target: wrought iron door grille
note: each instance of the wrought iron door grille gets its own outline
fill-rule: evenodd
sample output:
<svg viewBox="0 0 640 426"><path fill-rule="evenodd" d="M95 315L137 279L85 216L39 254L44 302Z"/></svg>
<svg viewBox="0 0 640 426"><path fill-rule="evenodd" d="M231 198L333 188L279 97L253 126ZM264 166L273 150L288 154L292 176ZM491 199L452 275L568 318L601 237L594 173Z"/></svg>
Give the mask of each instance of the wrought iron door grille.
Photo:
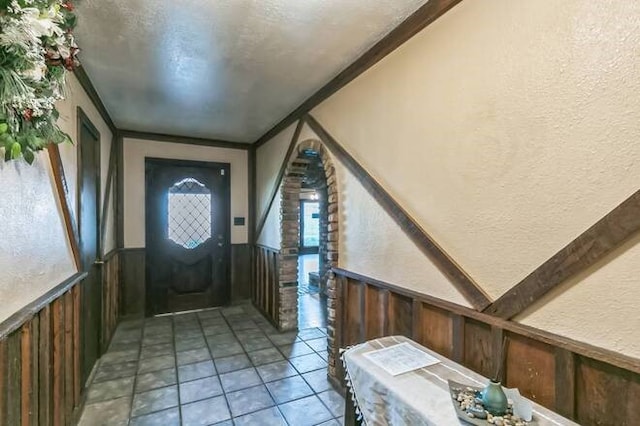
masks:
<svg viewBox="0 0 640 426"><path fill-rule="evenodd" d="M205 185L193 178L186 178L176 183L169 189L168 200L168 238L187 249L194 249L212 237L211 192Z"/></svg>

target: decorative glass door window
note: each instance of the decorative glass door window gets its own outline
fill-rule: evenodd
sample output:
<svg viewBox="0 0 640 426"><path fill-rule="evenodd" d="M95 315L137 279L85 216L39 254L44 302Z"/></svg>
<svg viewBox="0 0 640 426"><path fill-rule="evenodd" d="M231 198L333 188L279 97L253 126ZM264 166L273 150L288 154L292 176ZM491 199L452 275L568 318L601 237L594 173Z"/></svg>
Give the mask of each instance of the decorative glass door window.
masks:
<svg viewBox="0 0 640 426"><path fill-rule="evenodd" d="M193 249L199 246L212 237L212 230L211 191L203 184L193 178L187 178L175 183L169 190L168 197L168 238L186 249Z"/></svg>

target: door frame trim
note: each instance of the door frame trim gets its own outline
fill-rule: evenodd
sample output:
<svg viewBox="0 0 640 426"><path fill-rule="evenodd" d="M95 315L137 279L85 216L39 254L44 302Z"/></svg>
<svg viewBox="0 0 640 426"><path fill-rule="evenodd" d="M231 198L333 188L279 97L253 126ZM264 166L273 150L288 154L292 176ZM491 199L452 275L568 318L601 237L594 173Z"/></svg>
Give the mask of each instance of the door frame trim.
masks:
<svg viewBox="0 0 640 426"><path fill-rule="evenodd" d="M148 242L147 227L148 223L146 210L148 202L148 165L152 164L170 166L198 167L224 170L225 174L228 178L222 196L225 201L226 207L223 213L225 217L224 224L224 230L229 237L226 243L225 251L224 255L228 265L225 276L229 284L229 297L231 300L232 288L232 276L231 272L232 266L231 235L232 231L231 220L231 164L223 162L195 160L190 160L150 157L144 156L145 168L145 181L144 179L145 201L144 205L145 211L144 215L145 245L145 276L144 295L145 303L144 316L149 315L147 304L148 300L148 289L151 284L149 277L149 268L147 244Z"/></svg>
<svg viewBox="0 0 640 426"><path fill-rule="evenodd" d="M98 147L95 154L96 170L96 188L97 204L96 208L97 224L97 229L96 233L97 239L97 256L96 260L101 257L102 249L101 233L102 221L101 207L102 193L101 188L102 184L101 179L101 137L100 133L81 107L77 106L77 134L76 138L77 142L77 170L76 207L76 211L80 252L82 252L82 238L81 231L82 227L80 211L81 203L81 196L84 183L82 172L83 168L82 153L81 132L83 125L87 129L98 142ZM82 269L82 260L79 269Z"/></svg>
<svg viewBox="0 0 640 426"><path fill-rule="evenodd" d="M99 286L100 312L96 317L96 328L95 332L98 336L96 352L96 359L89 369L86 351L81 355L81 373L82 381L86 382L91 376L95 363L101 356L106 349L102 347L100 335L103 322L103 296L102 292L103 278L103 268L95 263L102 257L101 229L102 225L101 204L102 200L101 161L101 134L82 108L78 106L76 110L76 145L76 179L77 183L76 194L76 212L78 231L78 245L80 256L79 271L88 273L95 267L95 285ZM96 250L96 257L92 265L83 265L84 258L81 209L82 203L82 191L84 186L83 169L84 165L83 158L83 145L81 137L83 126L97 142L94 156L96 179L96 222L95 226ZM90 309L92 302L84 303L84 287L80 296L83 301L80 313L82 320L86 319L86 309ZM85 326L81 326L80 336L80 344L83 349L87 347ZM86 285L91 285L91 281L87 278Z"/></svg>

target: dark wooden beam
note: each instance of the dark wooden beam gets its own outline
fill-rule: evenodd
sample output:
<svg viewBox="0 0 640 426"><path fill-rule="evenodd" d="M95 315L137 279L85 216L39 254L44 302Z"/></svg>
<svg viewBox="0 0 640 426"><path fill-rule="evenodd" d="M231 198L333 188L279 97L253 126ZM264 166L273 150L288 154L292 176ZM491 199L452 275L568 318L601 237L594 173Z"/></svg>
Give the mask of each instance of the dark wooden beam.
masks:
<svg viewBox="0 0 640 426"><path fill-rule="evenodd" d="M633 235L640 230L640 191L637 191L603 218L566 246L499 298L484 311L490 314L507 319L513 318L524 311L546 294L574 275L590 267L600 260Z"/></svg>
<svg viewBox="0 0 640 426"><path fill-rule="evenodd" d="M253 145L247 143L212 139L200 138L154 133L126 130L120 130L119 133L123 138L139 139L162 142L167 142L185 144L213 147L247 150Z"/></svg>
<svg viewBox="0 0 640 426"><path fill-rule="evenodd" d="M98 111L102 118L109 128L114 136L117 132L117 129L99 95L87 73L83 66L79 66L74 72L80 84L83 88Z"/></svg>
<svg viewBox="0 0 640 426"><path fill-rule="evenodd" d="M117 248L122 249L124 248L124 145L122 136L118 133L116 140L116 191L115 195L116 209L116 244Z"/></svg>
<svg viewBox="0 0 640 426"><path fill-rule="evenodd" d="M257 146L264 144L290 125L370 68L456 5L463 0L430 0L415 12L350 65L305 101L287 116L268 131L255 142Z"/></svg>
<svg viewBox="0 0 640 426"><path fill-rule="evenodd" d="M250 244L255 243L256 239L256 234L255 236L256 228L256 189L257 185L256 176L256 170L257 166L256 161L256 148L252 145L248 153L248 186L249 184L248 193L248 206L249 210L248 215L248 240Z"/></svg>
<svg viewBox="0 0 640 426"><path fill-rule="evenodd" d="M63 218L67 235L71 248L75 264L79 270L81 267L79 241L79 232L75 218L71 210L71 201L67 183L58 145L54 144L49 144L47 148L52 168L56 190L61 206Z"/></svg>
<svg viewBox="0 0 640 426"><path fill-rule="evenodd" d="M452 283L476 309L481 310L487 307L490 303L489 298L473 280L433 239L400 205L318 122L312 116L307 115L305 120L336 158L354 175L367 191L394 220L419 249L433 261L445 275L449 277Z"/></svg>
<svg viewBox="0 0 640 426"><path fill-rule="evenodd" d="M272 206L285 173L288 163L298 141L304 122L302 118L298 123L282 163L273 187L269 197L269 202L263 213L262 213L257 225L255 235L256 240L260 236L268 216L268 214Z"/></svg>

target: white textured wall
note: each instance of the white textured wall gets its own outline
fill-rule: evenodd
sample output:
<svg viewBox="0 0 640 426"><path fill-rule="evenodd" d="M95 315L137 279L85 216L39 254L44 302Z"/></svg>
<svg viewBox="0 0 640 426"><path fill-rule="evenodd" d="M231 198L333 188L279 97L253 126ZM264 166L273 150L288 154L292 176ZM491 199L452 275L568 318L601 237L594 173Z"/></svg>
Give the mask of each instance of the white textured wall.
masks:
<svg viewBox="0 0 640 426"><path fill-rule="evenodd" d="M231 179L231 244L237 244L247 243L247 226L233 226L233 217L248 217L248 152L244 150L191 145L125 138L124 143L124 244L126 248L145 247L145 158L162 158L229 163Z"/></svg>
<svg viewBox="0 0 640 426"><path fill-rule="evenodd" d="M38 154L32 167L21 161L6 163L0 161L0 180L3 190L0 199L0 215L3 219L2 232L0 243L0 322L73 275L76 270L63 221L57 193L55 189L48 153L44 151ZM66 100L58 103L58 108L61 114L59 124L75 141L77 137L76 108L80 105L101 134L101 159L102 191L106 184L108 154L111 142L111 133L75 77L69 75ZM64 144L59 146L74 212L77 212L77 145ZM107 251L115 247L115 234L112 214L109 219L105 244Z"/></svg>
<svg viewBox="0 0 640 426"><path fill-rule="evenodd" d="M500 0L491 2L462 2L391 55L313 111L314 116L412 213L435 238L494 298L499 296L637 189L640 176L640 97L631 95L640 91L640 11L636 2L535 1L519 2Z"/></svg>
<svg viewBox="0 0 640 426"><path fill-rule="evenodd" d="M257 240L257 243L275 249L280 250L281 246L281 230L280 226L281 220L280 214L281 194L280 190L278 190L275 197L273 205L268 214L264 227Z"/></svg>
<svg viewBox="0 0 640 426"><path fill-rule="evenodd" d="M490 2L464 1L368 71L315 109L312 114L393 196L492 297L498 297L638 189L640 178L640 45L640 3L629 1L586 2L581 0L520 2L497 0ZM640 292L636 292L640 250L633 245L572 282L519 319L527 324L639 358L640 330L636 308L640 303ZM376 208L354 190L347 175L341 184L347 192L341 202L344 207L340 265L380 279L404 256L375 257L385 248L376 246L370 235L379 235L399 254L410 253L411 247ZM396 273L426 283L425 292L436 295L430 284L438 278L424 263L415 261ZM454 294L438 293L440 297L456 301ZM410 286L390 276L391 281Z"/></svg>
<svg viewBox="0 0 640 426"><path fill-rule="evenodd" d="M0 162L0 179L3 188L0 199L0 217L2 217L2 235L0 242L0 321L4 320L66 279L76 272L62 219L60 213L48 155L46 151L37 155L35 163L31 167L22 160L9 163Z"/></svg>
<svg viewBox="0 0 640 426"><path fill-rule="evenodd" d="M640 233L597 264L580 274L570 279L559 288L553 291L516 319L523 323L594 344L635 357L640 359L640 316L638 312L640 301L638 290L640 255Z"/></svg>
<svg viewBox="0 0 640 426"><path fill-rule="evenodd" d="M296 124L294 124L281 132L267 143L259 147L256 151L256 211L257 221L261 218L268 205L270 196L283 160L296 128Z"/></svg>
<svg viewBox="0 0 640 426"><path fill-rule="evenodd" d="M415 245L403 232L393 219L381 208L377 202L343 165L334 161L339 189L339 212L340 216L339 243L339 266L350 271L372 277L416 291L424 293L466 306L471 306L446 277Z"/></svg>

